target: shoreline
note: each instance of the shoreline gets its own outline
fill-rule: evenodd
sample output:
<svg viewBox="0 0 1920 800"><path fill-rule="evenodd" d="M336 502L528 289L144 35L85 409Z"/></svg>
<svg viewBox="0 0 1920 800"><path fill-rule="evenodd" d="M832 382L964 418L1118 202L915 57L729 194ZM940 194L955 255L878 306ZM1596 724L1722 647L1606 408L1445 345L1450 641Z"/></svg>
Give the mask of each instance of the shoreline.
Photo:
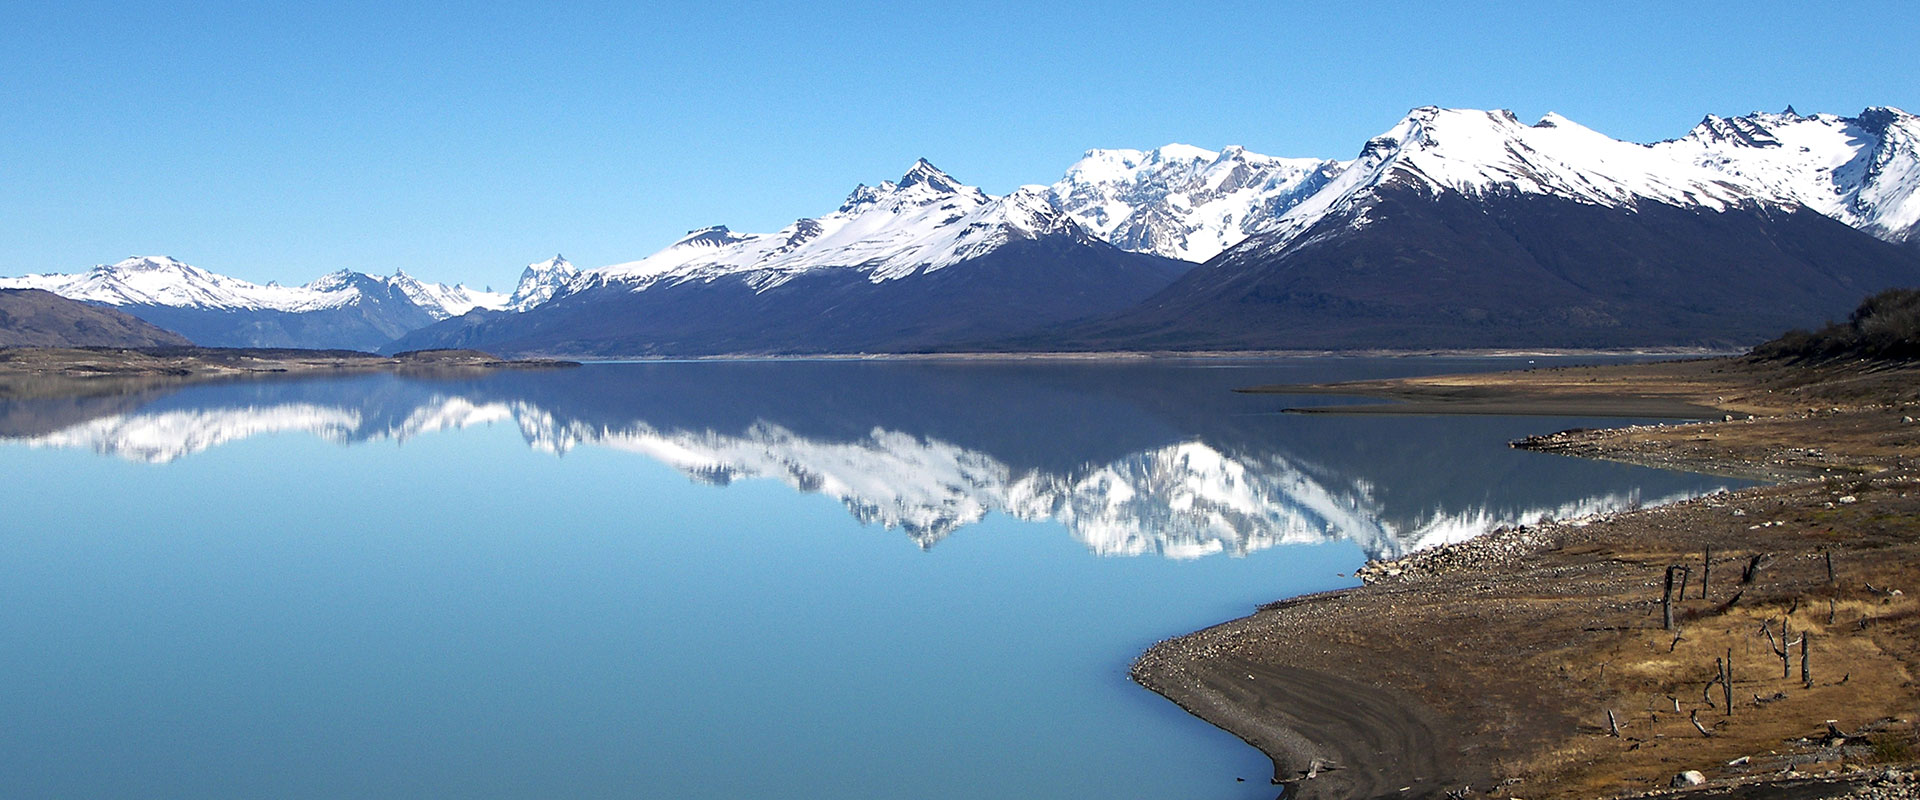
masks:
<svg viewBox="0 0 1920 800"><path fill-rule="evenodd" d="M565 358L584 363L623 363L737 361L1090 361L1188 360L1249 360L1302 358L1409 358L1434 357L1485 358L1553 357L1657 357L1698 358L1731 355L1733 351L1705 348L1673 347L1579 349L1575 348L1390 349L1342 350L1270 350L1248 351L1220 350L1179 351L1079 351L1011 352L984 351L931 353L718 354L714 355L597 357L574 354L534 354L539 357Z"/></svg>
<svg viewBox="0 0 1920 800"><path fill-rule="evenodd" d="M1913 710L1920 705L1920 602L1888 588L1920 584L1920 425L1920 369L1845 367L1789 370L1726 359L1315 386L1318 392L1420 399L1431 406L1362 413L1513 413L1516 406L1638 398L1708 407L1716 421L1544 434L1514 443L1517 448L1678 468L1755 466L1751 473L1788 481L1646 509L1504 530L1361 569L1365 586L1271 603L1251 615L1155 644L1130 669L1135 681L1259 749L1275 762L1274 781L1299 798L1472 796L1597 797L1660 789L1680 770L1698 770L1722 786L1746 781L1740 796L1772 797L1769 781L1837 771L1815 782L1841 787L1847 774L1915 734ZM1758 626L1784 619L1818 643L1813 682L1767 676ZM1680 601L1678 633L1664 631L1658 612L1661 575L1670 564L1702 572L1709 547L1714 588ZM1733 713L1703 704L1701 689L1728 653L1737 665ZM1815 552L1847 566L1832 585L1823 580ZM1852 744L1823 741L1824 720L1835 719ZM1766 563L1751 584L1738 581L1745 563L1760 556ZM1607 712L1625 729L1612 736Z"/></svg>
<svg viewBox="0 0 1920 800"><path fill-rule="evenodd" d="M307 377L385 372L418 377L461 377L510 370L577 368L579 363L553 360L511 360L472 350L419 351L386 356L355 351L272 348L217 348L183 347L137 348L93 347L82 348L0 347L0 398L116 393L159 385L276 377Z"/></svg>

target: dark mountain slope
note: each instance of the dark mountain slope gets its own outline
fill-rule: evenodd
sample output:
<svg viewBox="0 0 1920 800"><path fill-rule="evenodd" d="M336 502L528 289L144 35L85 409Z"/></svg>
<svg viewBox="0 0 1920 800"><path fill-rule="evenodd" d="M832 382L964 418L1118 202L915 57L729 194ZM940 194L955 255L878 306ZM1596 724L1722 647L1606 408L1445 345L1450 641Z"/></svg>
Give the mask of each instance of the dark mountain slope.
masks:
<svg viewBox="0 0 1920 800"><path fill-rule="evenodd" d="M241 309L135 304L120 306L123 311L155 324L184 333L195 342L209 347L283 347L372 351L406 333L430 325L436 320L401 290L377 278L355 273L340 278L358 288L359 296L343 306L296 312L266 308Z"/></svg>
<svg viewBox="0 0 1920 800"><path fill-rule="evenodd" d="M1277 251L1272 242L1254 238L1206 263L1134 309L1091 323L1000 344L1004 349L1217 349L1507 347L1613 347L1667 345L1749 345L1784 329L1846 315L1861 295L1891 286L1920 283L1920 252L1879 240L1814 212L1753 205L1721 211L1685 209L1645 200L1633 211L1540 195L1492 194L1479 197L1382 185L1359 226L1347 215L1330 216Z"/></svg>
<svg viewBox="0 0 1920 800"><path fill-rule="evenodd" d="M145 347L192 344L185 337L114 309L78 302L39 289L0 289L0 346L61 347L105 346L112 347Z"/></svg>
<svg viewBox="0 0 1920 800"><path fill-rule="evenodd" d="M1013 241L981 257L940 269L874 283L863 270L822 268L758 293L737 275L651 286L639 292L617 282L590 288L520 314L474 312L409 334L389 345L389 351L433 347L477 347L500 353L534 353L600 356L910 352L1029 332L1045 326L1125 309L1161 289L1193 265L1068 236Z"/></svg>

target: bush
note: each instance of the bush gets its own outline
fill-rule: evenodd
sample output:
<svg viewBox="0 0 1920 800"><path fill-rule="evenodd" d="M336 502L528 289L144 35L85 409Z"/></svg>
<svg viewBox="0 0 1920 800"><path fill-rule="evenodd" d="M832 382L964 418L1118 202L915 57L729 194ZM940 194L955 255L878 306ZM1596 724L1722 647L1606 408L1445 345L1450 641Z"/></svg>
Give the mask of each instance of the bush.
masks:
<svg viewBox="0 0 1920 800"><path fill-rule="evenodd" d="M1792 330L1775 339L1754 348L1752 356L1770 360L1822 360L1863 358L1879 360L1920 360L1920 289L1890 289L1869 297L1853 312L1846 323L1831 323L1818 331Z"/></svg>

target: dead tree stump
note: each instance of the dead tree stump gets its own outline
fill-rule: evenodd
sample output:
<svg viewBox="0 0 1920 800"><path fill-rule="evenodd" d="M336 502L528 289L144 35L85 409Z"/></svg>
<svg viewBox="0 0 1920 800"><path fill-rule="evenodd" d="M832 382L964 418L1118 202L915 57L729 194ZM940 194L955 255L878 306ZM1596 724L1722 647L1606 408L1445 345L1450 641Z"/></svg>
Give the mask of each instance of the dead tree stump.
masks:
<svg viewBox="0 0 1920 800"><path fill-rule="evenodd" d="M1804 688L1810 689L1814 686L1811 674L1809 653L1811 634L1807 632L1803 632L1800 639L1800 664L1801 678Z"/></svg>

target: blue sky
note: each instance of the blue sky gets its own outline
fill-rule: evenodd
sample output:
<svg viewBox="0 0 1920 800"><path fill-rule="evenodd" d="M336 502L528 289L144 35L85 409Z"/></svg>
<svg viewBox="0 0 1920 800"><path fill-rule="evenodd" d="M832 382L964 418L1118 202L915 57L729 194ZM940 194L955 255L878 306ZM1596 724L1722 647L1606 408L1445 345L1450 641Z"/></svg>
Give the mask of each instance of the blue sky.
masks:
<svg viewBox="0 0 1920 800"><path fill-rule="evenodd" d="M1344 3L1103 4L965 3L343 3L281 8L255 3L9 3L0 54L0 274L73 270L135 254L164 254L255 281L302 282L339 267L509 288L523 264L560 252L584 267L642 258L692 228L715 224L760 231L832 209L855 184L895 177L919 156L992 193L1053 180L1088 147L1150 147L1173 141L1281 155L1347 157L1419 104L1511 109L1528 119L1552 110L1619 138L1647 141L1680 135L1704 114L1783 108L1851 114L1870 104L1920 110L1920 40L1906 2Z"/></svg>

